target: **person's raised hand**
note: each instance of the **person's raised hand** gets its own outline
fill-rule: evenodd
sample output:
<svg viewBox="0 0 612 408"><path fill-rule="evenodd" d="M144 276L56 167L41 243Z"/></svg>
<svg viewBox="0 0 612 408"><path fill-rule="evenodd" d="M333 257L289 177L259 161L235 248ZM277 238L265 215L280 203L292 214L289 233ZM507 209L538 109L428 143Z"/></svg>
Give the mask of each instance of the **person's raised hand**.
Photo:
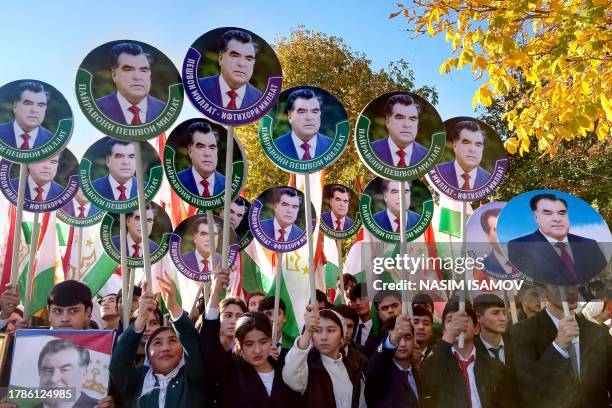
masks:
<svg viewBox="0 0 612 408"><path fill-rule="evenodd" d="M0 296L0 308L1 306L0 315L0 319L5 320L9 318L11 314L19 303L19 289L18 284L11 285L10 283L5 286L5 290Z"/></svg>
<svg viewBox="0 0 612 408"><path fill-rule="evenodd" d="M172 281L169 275L164 271L163 278L157 277L158 282L160 289L162 298L173 318L174 319L178 318L183 312L183 310L177 299L177 291L175 285L173 285Z"/></svg>
<svg viewBox="0 0 612 408"><path fill-rule="evenodd" d="M464 311L456 311L450 315L444 325L444 333L442 339L448 343L453 344L457 339L461 333L467 331L468 327L468 323L470 318L468 314Z"/></svg>
<svg viewBox="0 0 612 408"><path fill-rule="evenodd" d="M137 317L134 323L134 330L137 332L142 332L146 326L146 322L148 322L152 316L157 306L156 294L150 293L147 290L148 286L148 282L143 282L142 289L142 294L138 300L139 304L138 313Z"/></svg>
<svg viewBox="0 0 612 408"><path fill-rule="evenodd" d="M557 345L563 349L567 349L570 345L574 337L578 337L580 333L578 324L576 320L573 316L568 316L559 320L559 326L557 335L554 341Z"/></svg>
<svg viewBox="0 0 612 408"><path fill-rule="evenodd" d="M391 343L395 346L399 345L401 339L407 335L412 333L412 329L411 320L410 316L404 314L400 314L396 319L394 329L389 332L390 339Z"/></svg>

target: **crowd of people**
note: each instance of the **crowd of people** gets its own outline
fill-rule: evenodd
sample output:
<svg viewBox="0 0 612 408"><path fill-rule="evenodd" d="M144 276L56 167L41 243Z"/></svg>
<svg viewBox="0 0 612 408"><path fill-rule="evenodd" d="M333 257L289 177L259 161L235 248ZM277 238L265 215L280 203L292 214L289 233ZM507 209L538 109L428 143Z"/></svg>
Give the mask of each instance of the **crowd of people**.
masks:
<svg viewBox="0 0 612 408"><path fill-rule="evenodd" d="M188 312L182 309L176 289L167 275L156 278L160 293L151 293L147 282L134 290L130 322L121 322L122 294L110 294L93 303L89 287L72 279L57 284L48 296L48 326L52 329L95 330L110 329L116 333L109 369L110 376L109 395L99 400L79 398L73 407L322 407L350 408L365 407L612 407L612 337L609 326L610 310L606 286L597 281L583 288L564 287L570 316L564 314L559 287L548 285L527 288L519 295L519 321L512 325L505 300L492 293L481 294L462 305L454 297L445 303L440 317L432 299L425 293L412 297L412 315L402 313L402 295L395 291L368 293L368 286L345 274L344 278L346 304L332 304L323 292L317 292L317 304L309 304L303 312L304 324L297 339L286 339L283 330L287 317L287 306L278 299L277 328L273 330L275 298L264 293L252 293L247 300L224 296L229 279L228 271L216 270L207 302ZM0 327L12 337L17 329L33 328L24 320L19 301L19 287L9 285L0 296ZM92 321L93 307L99 308L103 328ZM11 362L10 356L2 375L3 386L7 386ZM49 400L44 407L66 406ZM1 402L0 408L14 407L13 403Z"/></svg>

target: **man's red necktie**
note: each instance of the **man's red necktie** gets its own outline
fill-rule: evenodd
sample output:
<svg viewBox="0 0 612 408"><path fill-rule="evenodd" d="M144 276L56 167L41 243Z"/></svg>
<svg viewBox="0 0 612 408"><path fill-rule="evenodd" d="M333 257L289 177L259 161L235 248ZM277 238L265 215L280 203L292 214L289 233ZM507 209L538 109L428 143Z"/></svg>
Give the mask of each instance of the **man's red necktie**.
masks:
<svg viewBox="0 0 612 408"><path fill-rule="evenodd" d="M475 358L472 354L468 360L463 360L459 354L459 353L455 352L454 355L460 366L462 370L462 373L465 379L466 383L468 398L471 407L472 405L471 388L468 370L469 366L474 362Z"/></svg>
<svg viewBox="0 0 612 408"><path fill-rule="evenodd" d="M134 243L133 246L134 250L132 256L133 257L140 257L140 255L139 251L140 247L138 243Z"/></svg>
<svg viewBox="0 0 612 408"><path fill-rule="evenodd" d="M81 205L81 206L77 207L79 208L79 211L78 218L85 218L85 207Z"/></svg>
<svg viewBox="0 0 612 408"><path fill-rule="evenodd" d="M237 92L232 89L231 89L225 93L230 97L230 100L226 107L228 109L237 109L237 96L238 96Z"/></svg>
<svg viewBox="0 0 612 408"><path fill-rule="evenodd" d="M397 151L397 154L400 158L399 163L398 161L397 167L406 167L405 156L406 155L405 151L404 151L400 149L400 150Z"/></svg>
<svg viewBox="0 0 612 408"><path fill-rule="evenodd" d="M20 147L20 149L30 149L29 142L30 137L32 137L27 133L25 133L20 136L24 139L22 140L24 140Z"/></svg>
<svg viewBox="0 0 612 408"><path fill-rule="evenodd" d="M302 160L310 160L311 158L309 151L310 145L306 142L301 145L301 146L304 151L305 151L302 157Z"/></svg>
<svg viewBox="0 0 612 408"><path fill-rule="evenodd" d="M37 193L37 194L34 199L34 201L43 201L43 196L42 194L44 190L42 187L38 186L34 189Z"/></svg>
<svg viewBox="0 0 612 408"><path fill-rule="evenodd" d="M202 197L210 197L209 184L209 183L206 179L202 179L200 183L201 184L204 186L204 191L203 189Z"/></svg>
<svg viewBox="0 0 612 408"><path fill-rule="evenodd" d="M395 230L396 233L399 233L400 231L400 221L399 217L396 217L395 220L395 224L396 222L397 226Z"/></svg>
<svg viewBox="0 0 612 408"><path fill-rule="evenodd" d="M467 173L463 173L461 177L464 179L464 182L461 188L461 189L465 190L469 190L470 189L470 185L469 183L470 179L470 175Z"/></svg>
<svg viewBox="0 0 612 408"><path fill-rule="evenodd" d="M116 187L120 191L119 200L127 200L127 197L125 193L126 192L126 188L125 185L122 184Z"/></svg>
<svg viewBox="0 0 612 408"><path fill-rule="evenodd" d="M141 125L142 123L139 113L140 113L140 108L137 107L139 106L133 105L128 108L128 109L133 115L132 122L131 120L131 125Z"/></svg>
<svg viewBox="0 0 612 408"><path fill-rule="evenodd" d="M342 231L341 226L341 222L340 220L336 220L336 226L335 230L338 231Z"/></svg>
<svg viewBox="0 0 612 408"><path fill-rule="evenodd" d="M574 262L573 261L566 248L566 244L563 242L557 242L554 246L560 250L560 256L566 268L570 273L574 279L577 279L577 275Z"/></svg>
<svg viewBox="0 0 612 408"><path fill-rule="evenodd" d="M276 241L283 242L285 241L285 230L282 228L281 228L278 230L279 234L279 239Z"/></svg>
<svg viewBox="0 0 612 408"><path fill-rule="evenodd" d="M209 273L210 271L208 260L208 258L206 258L202 260L202 262L204 265L202 269L202 272L205 273Z"/></svg>

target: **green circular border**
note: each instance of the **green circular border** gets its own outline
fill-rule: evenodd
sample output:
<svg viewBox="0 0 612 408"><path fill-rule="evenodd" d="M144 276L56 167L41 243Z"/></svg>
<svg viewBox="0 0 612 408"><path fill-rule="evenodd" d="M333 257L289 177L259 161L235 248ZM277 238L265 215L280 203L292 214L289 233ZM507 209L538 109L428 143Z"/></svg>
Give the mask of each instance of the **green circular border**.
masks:
<svg viewBox="0 0 612 408"><path fill-rule="evenodd" d="M390 232L380 227L373 219L373 215L371 209L371 196L365 193L362 193L359 207L364 227L374 236L382 241L389 243L400 243L400 234L398 233ZM407 230L407 241L410 242L420 237L428 227L433 219L434 207L433 199L431 198L423 202L422 209L422 214L416 225Z"/></svg>
<svg viewBox="0 0 612 408"><path fill-rule="evenodd" d="M116 263L121 264L121 255L120 250L116 249L112 242L111 236L112 238L111 232L114 220L111 214L105 212L105 216L103 217L100 229L100 239L105 253ZM168 232L164 232L157 249L150 254L151 266L160 260L165 256L169 249L169 244L172 231ZM141 257L135 258L127 256L127 267L134 268L144 268L143 258Z"/></svg>
<svg viewBox="0 0 612 408"><path fill-rule="evenodd" d="M90 217L80 218L71 216L66 213L60 208L56 213L58 219L68 225L75 227L88 227L100 223L106 213L105 211L99 209L97 213Z"/></svg>
<svg viewBox="0 0 612 408"><path fill-rule="evenodd" d="M138 196L126 200L120 201L107 199L101 195L93 188L90 173L91 165L91 161L84 157L81 161L79 167L79 179L82 192L89 201L101 210L114 213L126 213L134 211L138 208ZM148 180L145 183L145 202L151 201L158 191L163 181L163 173L161 164L151 167Z"/></svg>
<svg viewBox="0 0 612 408"><path fill-rule="evenodd" d="M104 134L113 138L124 141L143 141L154 138L169 129L178 118L181 112L184 99L184 92L182 82L170 85L168 88L169 94L164 109L156 119L141 125L127 125L116 122L111 119L100 110L96 104L92 89L92 74L83 68L79 68L76 75L75 84L76 97L79 105L84 115L90 122L93 126ZM177 77L181 77L175 67Z"/></svg>
<svg viewBox="0 0 612 408"><path fill-rule="evenodd" d="M185 188L178 178L176 170L174 166L176 153L173 147L166 144L163 154L163 164L166 178L171 187L178 196L188 204L193 206L201 210L213 210L224 206L225 195L225 189L220 193L211 197L201 197L195 195ZM233 161L232 166L232 189L231 200L236 199L246 182L248 175L248 164L246 154L244 149L238 138L234 137L233 140L238 147L243 160L241 161Z"/></svg>

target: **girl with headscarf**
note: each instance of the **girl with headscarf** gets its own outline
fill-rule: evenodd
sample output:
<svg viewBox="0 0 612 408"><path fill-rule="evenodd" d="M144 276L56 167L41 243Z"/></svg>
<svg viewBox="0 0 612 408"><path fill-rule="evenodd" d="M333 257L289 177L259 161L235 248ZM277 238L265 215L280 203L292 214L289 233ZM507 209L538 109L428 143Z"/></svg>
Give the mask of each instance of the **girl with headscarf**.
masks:
<svg viewBox="0 0 612 408"><path fill-rule="evenodd" d="M585 305L582 310L582 314L589 320L601 326L604 326L604 322L610 318L610 314L607 305L607 301L601 300L592 300Z"/></svg>
<svg viewBox="0 0 612 408"><path fill-rule="evenodd" d="M170 312L173 327L162 326L153 331L146 342L144 350L148 363L135 367L134 362L137 356L138 347L146 325L153 317L157 306L156 295L147 292L145 287L139 301L138 317L125 331L118 340L112 355L109 370L114 385L123 396L127 407L140 408L176 408L190 406L204 406L204 398L203 385L205 380L197 334L192 322L177 301L176 289L166 274L164 279L158 279L162 297Z"/></svg>

